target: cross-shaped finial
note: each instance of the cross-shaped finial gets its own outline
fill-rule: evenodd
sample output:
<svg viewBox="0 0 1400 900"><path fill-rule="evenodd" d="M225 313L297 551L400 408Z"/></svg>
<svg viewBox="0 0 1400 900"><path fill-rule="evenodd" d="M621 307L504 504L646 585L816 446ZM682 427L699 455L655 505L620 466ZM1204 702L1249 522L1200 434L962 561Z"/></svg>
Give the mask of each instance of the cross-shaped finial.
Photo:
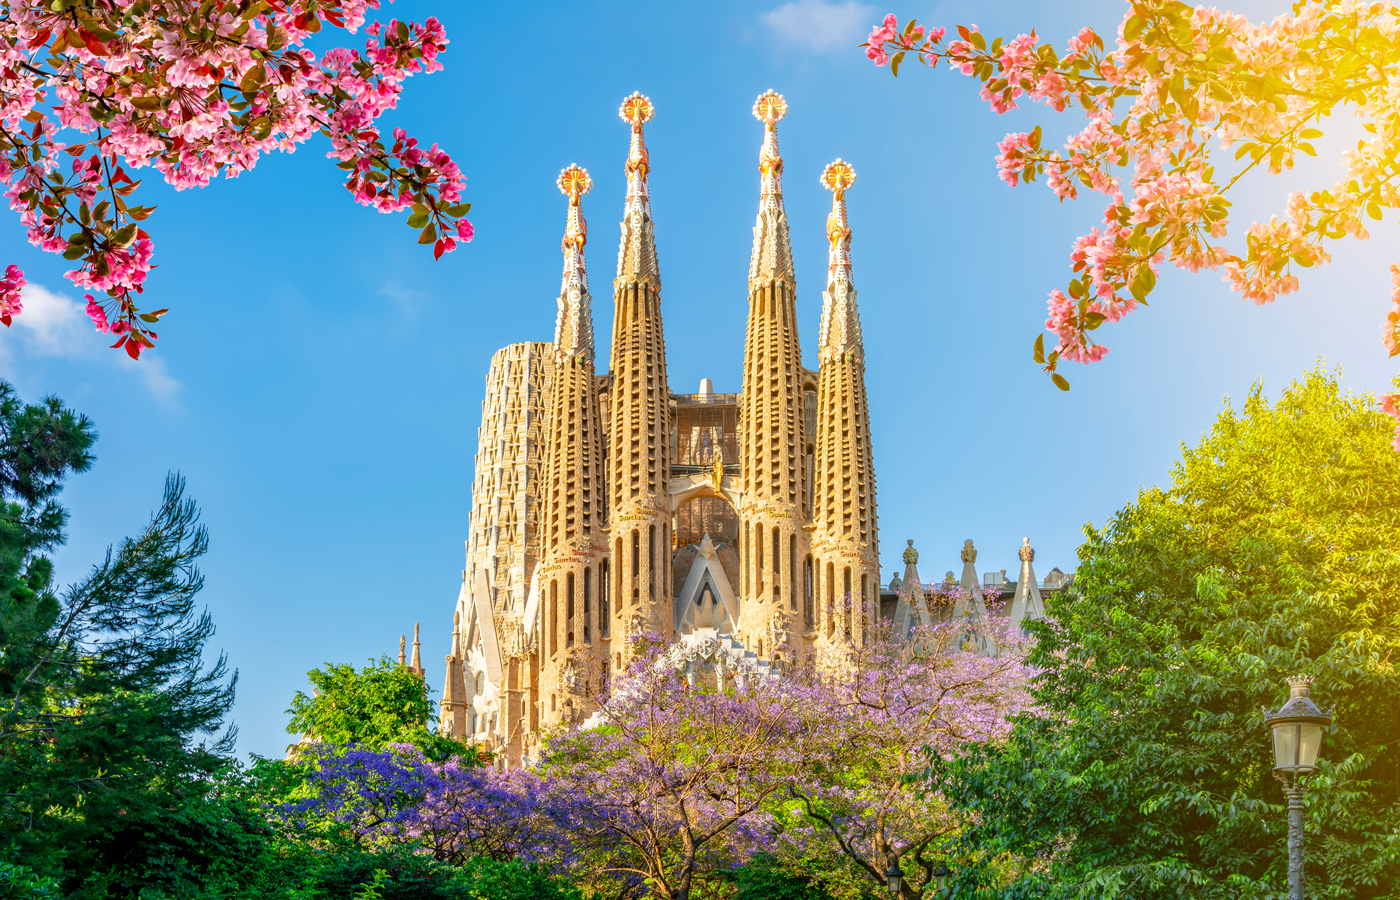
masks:
<svg viewBox="0 0 1400 900"><path fill-rule="evenodd" d="M572 164L561 171L557 181L560 191L569 196L571 201L576 201L581 195L586 193L590 190L592 185L591 178L585 169L576 164Z"/></svg>
<svg viewBox="0 0 1400 900"><path fill-rule="evenodd" d="M834 192L837 198L843 197L845 192L853 185L856 179L856 173L851 165L838 158L824 169L820 181L825 188Z"/></svg>
<svg viewBox="0 0 1400 900"><path fill-rule="evenodd" d="M766 126L771 127L784 117L787 110L787 105L782 95L777 93L770 89L758 98L753 108L753 113L756 118L765 123Z"/></svg>
<svg viewBox="0 0 1400 900"><path fill-rule="evenodd" d="M639 92L634 92L623 101L619 113L622 119L635 127L650 121L654 114L654 106L650 100Z"/></svg>

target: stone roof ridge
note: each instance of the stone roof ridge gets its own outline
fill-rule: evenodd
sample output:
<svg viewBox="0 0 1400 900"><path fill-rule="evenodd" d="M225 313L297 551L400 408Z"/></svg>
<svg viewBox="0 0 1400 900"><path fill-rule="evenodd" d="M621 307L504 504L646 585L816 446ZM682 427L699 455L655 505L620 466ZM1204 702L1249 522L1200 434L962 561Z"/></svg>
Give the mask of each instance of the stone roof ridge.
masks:
<svg viewBox="0 0 1400 900"><path fill-rule="evenodd" d="M649 155L644 141L643 126L653 118L655 110L651 101L638 91L624 99L619 112L620 117L631 125L631 141L626 165L627 189L621 232L615 288L628 283L649 283L659 289L659 269L649 199Z"/></svg>
<svg viewBox="0 0 1400 900"><path fill-rule="evenodd" d="M783 164L778 145L776 125L786 114L787 106L783 97L770 89L758 98L753 109L754 116L765 124L764 139L759 155L760 189L759 207L755 227L749 279L751 289L767 282L784 281L791 287L795 282L787 220L782 197L782 174Z"/></svg>
<svg viewBox="0 0 1400 900"><path fill-rule="evenodd" d="M591 189L592 181L587 171L575 163L560 172L557 184L569 200L565 232L561 244L564 261L554 343L556 358L560 362L573 358L581 358L591 362L594 357L594 339L585 258L585 247L587 239L587 224L581 212L581 197Z"/></svg>

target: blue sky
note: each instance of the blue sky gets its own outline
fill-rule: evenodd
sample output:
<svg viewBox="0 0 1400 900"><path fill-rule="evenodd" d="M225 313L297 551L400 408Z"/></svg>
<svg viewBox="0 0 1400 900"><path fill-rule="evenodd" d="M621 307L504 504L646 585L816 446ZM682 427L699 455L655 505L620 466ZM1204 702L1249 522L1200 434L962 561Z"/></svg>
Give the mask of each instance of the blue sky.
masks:
<svg viewBox="0 0 1400 900"><path fill-rule="evenodd" d="M243 750L278 755L288 742L283 711L311 667L396 652L398 636L422 621L430 684L438 691L463 560L480 404L490 353L509 342L552 338L565 203L553 180L572 161L589 168L596 186L586 198L598 347L609 347L611 281L628 133L615 110L633 89L650 95L658 111L647 132L672 390L691 391L707 376L721 392L740 389L749 246L757 199L760 126L749 113L755 96L771 87L785 94L791 109L780 127L806 364L814 367L829 195L817 185L821 167L839 155L860 173L848 199L866 348L885 578L912 537L927 579L953 567L964 537L976 540L982 570L1013 568L1023 535L1037 548L1037 573L1072 568L1084 523L1101 523L1145 486L1164 482L1181 446L1209 428L1225 397L1242 398L1257 377L1271 396L1324 356L1354 391L1383 389L1393 373L1378 342L1397 230L1378 226L1369 242L1334 245L1335 263L1304 273L1300 292L1260 309L1229 293L1216 274L1165 273L1150 308L1098 333L1113 350L1100 365L1067 369L1074 390L1058 392L1029 360L1049 289L1065 284L1070 241L1099 220L1098 200L1062 205L1041 185L1010 189L994 173L995 141L1040 122L1057 142L1081 125L1038 107L997 117L978 101L971 78L910 65L897 81L854 48L887 9L853 3L473 3L426 1L390 5L384 18L439 16L451 40L442 73L411 79L399 108L383 120L449 149L467 174L477 240L436 263L400 220L353 205L319 139L240 178L178 195L148 179L159 267L148 284L156 305L170 305L157 351L133 364L86 328L60 259L30 249L13 217L0 226L0 263L19 262L36 286L16 326L0 336L0 372L30 398L54 392L95 420L101 435L94 469L70 481L71 541L56 557L65 581L79 577L108 544L144 525L168 470L182 471L212 533L204 597L219 627L213 642L242 673L236 715ZM911 3L895 10L935 25L974 22L993 35L1035 29L1059 44L1085 23L1111 34L1124 6L1122 3ZM1286 190L1330 185L1352 123L1338 120L1329 152L1236 198L1233 232L1282 209ZM1286 3L1234 7L1256 19L1286 11Z"/></svg>

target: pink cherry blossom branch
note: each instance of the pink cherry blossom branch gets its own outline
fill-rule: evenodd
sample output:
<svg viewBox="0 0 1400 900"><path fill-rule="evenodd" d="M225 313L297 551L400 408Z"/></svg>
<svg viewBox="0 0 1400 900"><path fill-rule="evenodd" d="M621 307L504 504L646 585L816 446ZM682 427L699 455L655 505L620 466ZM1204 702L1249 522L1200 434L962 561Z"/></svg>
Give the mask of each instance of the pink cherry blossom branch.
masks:
<svg viewBox="0 0 1400 900"><path fill-rule="evenodd" d="M8 199L36 245L82 263L66 277L108 297L100 303L89 295L88 312L99 331L118 334L118 344L135 358L157 338L150 327L166 310L143 312L135 302L153 265L151 237L138 225L155 210L125 201L141 184L125 171L153 165L176 190L206 186L217 173L236 178L272 150L290 151L317 131L325 135L357 201L386 213L410 209L409 223L438 258L473 236L460 195L466 179L451 158L435 145L426 149L397 128L391 147L382 142L375 119L394 106L407 76L438 70L447 39L438 21L371 23L364 52L335 47L318 58L303 43L326 24L355 32L379 0L216 0L197 5L158 0L132 5L114 0L0 0L0 130L5 142L0 168ZM0 288L0 322L22 311L18 289ZM69 147L54 137L63 128L91 137ZM74 156L72 175L59 175L59 154ZM110 198L96 203L99 190Z"/></svg>
<svg viewBox="0 0 1400 900"><path fill-rule="evenodd" d="M1400 208L1400 116L1393 95L1400 82L1400 7L1332 0L1299 3L1291 13L1258 26L1235 14L1170 0L1135 0L1124 15L1113 50L1089 27L1072 37L1063 56L1032 33L989 41L972 26L958 26L958 39L946 40L947 32L886 16L864 45L868 58L896 74L907 53L931 68L942 61L981 82L981 97L1000 114L1027 97L1062 112L1077 104L1089 123L1058 152L1040 148L1040 130L1009 135L1000 143L996 166L1011 186L1042 176L1061 200L1077 198L1080 185L1110 197L1101 226L1076 241L1070 255L1077 277L1063 290L1051 291L1046 327L1060 339L1048 355L1038 337L1034 355L1063 390L1069 385L1055 369L1061 359L1093 363L1108 351L1088 334L1146 303L1163 260L1190 271L1222 268L1232 288L1258 304L1298 289L1294 266L1306 268L1329 261L1323 240L1368 236L1361 214L1379 221L1386 210ZM1289 195L1287 217L1249 226L1243 253L1231 253L1216 243L1228 234L1227 191L1258 166L1275 175L1291 167L1298 152L1314 156L1321 119L1352 103L1372 136L1344 155L1349 177L1330 189ZM1210 145L1235 149L1244 166L1228 180L1216 180ZM1396 323L1387 317L1384 345L1396 356Z"/></svg>

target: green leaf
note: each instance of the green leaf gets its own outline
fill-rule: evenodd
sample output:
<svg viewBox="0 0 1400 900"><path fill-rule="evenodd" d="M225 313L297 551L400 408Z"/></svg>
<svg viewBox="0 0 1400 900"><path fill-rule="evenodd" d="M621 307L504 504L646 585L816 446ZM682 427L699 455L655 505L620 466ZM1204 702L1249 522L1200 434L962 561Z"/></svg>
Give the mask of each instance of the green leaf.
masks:
<svg viewBox="0 0 1400 900"><path fill-rule="evenodd" d="M1370 201L1367 205L1366 210L1369 216L1376 220L1381 220L1383 215L1381 207L1374 201Z"/></svg>
<svg viewBox="0 0 1400 900"><path fill-rule="evenodd" d="M1147 23L1139 16L1135 14L1128 17L1123 27L1123 35L1125 40L1131 42L1136 40L1142 33Z"/></svg>
<svg viewBox="0 0 1400 900"><path fill-rule="evenodd" d="M1316 129L1306 129L1301 133L1300 137L1304 139L1315 139L1323 136L1323 131Z"/></svg>
<svg viewBox="0 0 1400 900"><path fill-rule="evenodd" d="M1033 350L1033 360L1038 364L1045 365L1044 342L1044 335L1043 333L1035 339Z"/></svg>
<svg viewBox="0 0 1400 900"><path fill-rule="evenodd" d="M1042 130L1041 126L1037 125L1030 134L1029 141L1030 145L1033 150L1039 150L1042 137Z"/></svg>
<svg viewBox="0 0 1400 900"><path fill-rule="evenodd" d="M890 66L892 75L897 77L899 68L905 55L905 51L900 51L891 58Z"/></svg>
<svg viewBox="0 0 1400 900"><path fill-rule="evenodd" d="M87 249L83 246L69 246L62 254L63 258L70 260L75 260L85 255Z"/></svg>
<svg viewBox="0 0 1400 900"><path fill-rule="evenodd" d="M1091 311L1085 314L1084 319L1084 328L1091 331L1096 329L1108 318L1105 314Z"/></svg>
<svg viewBox="0 0 1400 900"><path fill-rule="evenodd" d="M430 223L422 231L419 236L418 243L423 244L433 244L437 239L435 224Z"/></svg>
<svg viewBox="0 0 1400 900"><path fill-rule="evenodd" d="M429 214L425 211L423 212L415 212L411 214L407 221L408 226L412 228L419 229L423 228L428 222L429 218Z"/></svg>
<svg viewBox="0 0 1400 900"><path fill-rule="evenodd" d="M239 88L242 92L249 93L255 92L266 80L266 72L265 68L261 63L250 68L239 83Z"/></svg>
<svg viewBox="0 0 1400 900"><path fill-rule="evenodd" d="M471 208L471 202L465 202L454 205L448 208L447 213L455 218L459 218L468 214Z"/></svg>
<svg viewBox="0 0 1400 900"><path fill-rule="evenodd" d="M1051 374L1052 380L1056 387L1063 391L1069 391L1070 387L1069 383L1063 376L1056 372Z"/></svg>
<svg viewBox="0 0 1400 900"><path fill-rule="evenodd" d="M135 223L131 223L118 230L113 237L113 242L119 247L127 247L134 241L138 227Z"/></svg>
<svg viewBox="0 0 1400 900"><path fill-rule="evenodd" d="M1135 299L1142 300L1154 289L1156 282L1156 276L1149 264L1143 263L1138 266L1129 284L1130 291Z"/></svg>

